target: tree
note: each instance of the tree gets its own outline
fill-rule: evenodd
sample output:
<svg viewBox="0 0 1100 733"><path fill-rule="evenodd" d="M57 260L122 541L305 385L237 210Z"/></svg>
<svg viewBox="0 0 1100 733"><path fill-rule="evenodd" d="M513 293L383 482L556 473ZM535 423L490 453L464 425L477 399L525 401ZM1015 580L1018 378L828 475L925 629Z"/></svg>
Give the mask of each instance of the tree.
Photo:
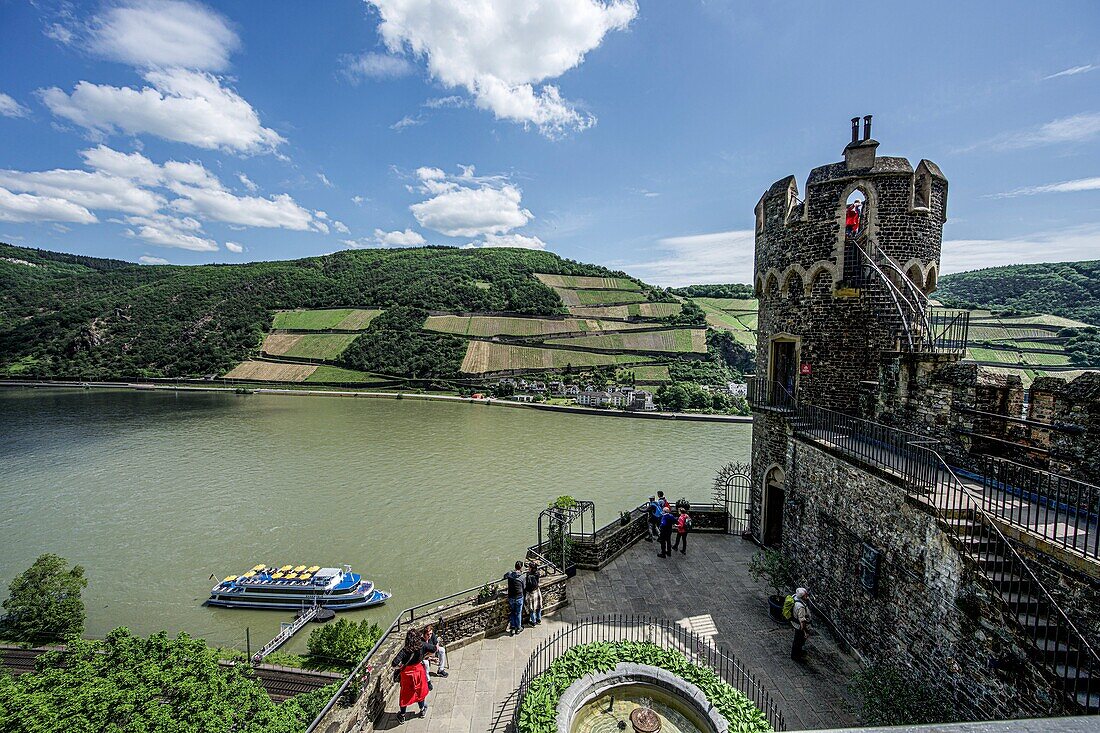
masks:
<svg viewBox="0 0 1100 733"><path fill-rule="evenodd" d="M0 724L0 729L62 733L68 731L177 731L181 733L295 733L303 729L334 692L332 686L276 704L256 681L248 664L220 665L216 650L184 633L173 639L162 631L146 639L134 636L124 628L118 628L101 641L71 639L64 650L47 652L36 661L36 671L8 680L0 680L0 712L19 710L18 726L10 728Z"/></svg>
<svg viewBox="0 0 1100 733"><path fill-rule="evenodd" d="M315 629L311 632L307 644L313 666L324 667L336 665L352 668L362 659L381 636L381 630L377 624L364 619L357 623L343 618Z"/></svg>
<svg viewBox="0 0 1100 733"><path fill-rule="evenodd" d="M0 632L4 637L15 640L40 643L60 640L82 634L86 614L80 591L87 585L83 567L78 564L67 570L67 561L58 555L46 553L40 556L29 569L13 580L9 587L9 596L2 605L6 613L0 625Z"/></svg>

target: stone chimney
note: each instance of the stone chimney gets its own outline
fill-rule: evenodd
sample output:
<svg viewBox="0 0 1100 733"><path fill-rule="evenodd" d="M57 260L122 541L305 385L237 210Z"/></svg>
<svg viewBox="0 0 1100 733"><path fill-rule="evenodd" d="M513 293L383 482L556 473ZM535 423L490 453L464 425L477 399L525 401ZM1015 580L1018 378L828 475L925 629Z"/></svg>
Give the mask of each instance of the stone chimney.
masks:
<svg viewBox="0 0 1100 733"><path fill-rule="evenodd" d="M859 118L855 117L851 119L852 129L852 140L844 149L845 164L849 170L872 168L875 163L877 147L879 143L870 137L872 116L867 114L863 119L863 137L859 140Z"/></svg>

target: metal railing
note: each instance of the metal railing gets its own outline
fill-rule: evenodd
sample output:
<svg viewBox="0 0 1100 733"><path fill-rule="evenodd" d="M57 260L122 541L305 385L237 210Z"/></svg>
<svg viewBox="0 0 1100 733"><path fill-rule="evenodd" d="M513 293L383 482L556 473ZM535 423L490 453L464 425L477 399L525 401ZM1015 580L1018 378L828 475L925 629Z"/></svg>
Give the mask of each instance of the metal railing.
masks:
<svg viewBox="0 0 1100 733"><path fill-rule="evenodd" d="M786 410L793 409L795 405L795 399L792 393L793 384L789 386L763 376L747 378L747 400L750 406L754 408L766 407Z"/></svg>
<svg viewBox="0 0 1100 733"><path fill-rule="evenodd" d="M983 508L1005 522L1038 534L1052 544L1093 559L1100 559L1100 488L1074 479L991 456L984 456L979 460L978 471L973 475L981 484L981 501ZM1009 497L1021 498L1022 502L1005 503Z"/></svg>
<svg viewBox="0 0 1100 733"><path fill-rule="evenodd" d="M927 461L937 465L931 495L914 487L909 490L910 495L932 508L962 554L980 569L1000 597L1009 618L1015 621L1022 633L1032 645L1032 652L1053 675L1071 703L1088 713L1100 713L1100 656L1002 532L996 523L1003 518L987 511L984 499L961 482L955 473L934 449L921 445L918 450L926 454Z"/></svg>
<svg viewBox="0 0 1100 733"><path fill-rule="evenodd" d="M769 723L777 731L785 730L783 714L771 697L752 673L731 653L721 650L709 641L675 622L644 616L610 614L589 617L557 633L538 646L531 655L520 679L511 729L518 730L519 714L527 691L532 682L549 668L552 663L575 645L597 642L618 641L649 642L663 648L679 651L692 663L712 670L723 680L747 696L762 712Z"/></svg>

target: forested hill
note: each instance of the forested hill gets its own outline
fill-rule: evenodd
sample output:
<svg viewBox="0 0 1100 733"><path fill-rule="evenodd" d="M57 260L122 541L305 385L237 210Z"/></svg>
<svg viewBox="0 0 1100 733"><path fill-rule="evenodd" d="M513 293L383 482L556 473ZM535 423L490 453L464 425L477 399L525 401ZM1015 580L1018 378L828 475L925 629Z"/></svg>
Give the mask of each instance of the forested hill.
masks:
<svg viewBox="0 0 1100 733"><path fill-rule="evenodd" d="M940 278L935 297L952 306L1000 311L1016 311L1024 313L1048 313L1100 326L1100 260L1077 262L1003 266L949 275Z"/></svg>
<svg viewBox="0 0 1100 733"><path fill-rule="evenodd" d="M0 244L0 374L94 378L189 376L224 373L254 350L271 324L274 310L342 306L403 307L460 311L506 311L537 315L563 314L562 302L555 292L532 276L533 272L625 278L623 273L567 260L547 252L510 249L463 249L432 247L411 249L345 251L322 257L235 265L153 266L50 252ZM643 292L650 300L667 299L663 292L640 283Z"/></svg>

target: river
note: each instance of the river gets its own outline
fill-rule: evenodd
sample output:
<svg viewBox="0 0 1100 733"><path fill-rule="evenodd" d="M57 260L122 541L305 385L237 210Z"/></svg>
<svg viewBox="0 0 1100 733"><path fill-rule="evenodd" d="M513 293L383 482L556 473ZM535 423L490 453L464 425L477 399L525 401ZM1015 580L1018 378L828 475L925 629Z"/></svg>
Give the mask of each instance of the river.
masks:
<svg viewBox="0 0 1100 733"><path fill-rule="evenodd" d="M86 567L87 636L98 637L121 625L141 634L185 631L219 645L244 648L247 626L255 649L275 633L290 613L204 608L212 575L236 574L257 564L348 564L394 595L387 606L347 614L386 623L402 608L475 585L504 572L537 537L537 512L560 493L595 501L597 524L604 525L660 488L670 497L709 500L714 475L725 462L749 458L751 425L565 415L506 407L403 400L116 390L0 389L0 592L41 553L54 552ZM304 651L304 631L285 650Z"/></svg>

